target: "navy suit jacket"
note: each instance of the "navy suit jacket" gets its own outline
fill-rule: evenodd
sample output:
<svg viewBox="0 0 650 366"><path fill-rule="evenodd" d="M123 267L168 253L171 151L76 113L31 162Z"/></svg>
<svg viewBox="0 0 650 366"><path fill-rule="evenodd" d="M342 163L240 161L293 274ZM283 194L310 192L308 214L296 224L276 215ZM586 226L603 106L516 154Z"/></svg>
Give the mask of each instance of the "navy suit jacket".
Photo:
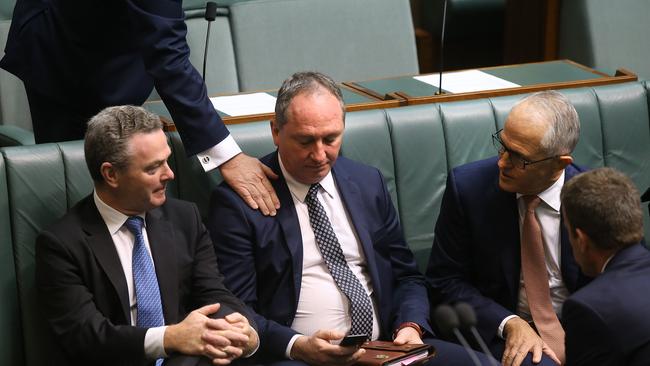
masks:
<svg viewBox="0 0 650 366"><path fill-rule="evenodd" d="M441 294L443 300L451 302L460 301L466 302L474 307L478 320L478 329L482 337L489 343L497 340L498 327L504 318L515 313L518 301L521 262L520 253L520 238L516 194L501 190L498 185L499 172L496 158L490 158L454 168L449 174L435 231L435 236L426 276L431 286ZM561 270L564 282L569 291L573 292L587 280L581 273L574 259L566 231L561 223ZM582 171L576 165L569 165L565 171L565 181Z"/></svg>
<svg viewBox="0 0 650 366"><path fill-rule="evenodd" d="M203 151L213 146L228 136L228 131L209 100L202 78L189 61L189 49L185 39L187 31L181 0L17 0L1 67L17 76L29 87L64 104L82 105L95 112L112 105L141 105L155 87L170 112L189 155Z"/></svg>
<svg viewBox="0 0 650 366"><path fill-rule="evenodd" d="M566 353L568 366L585 365L613 366L618 365L637 366L648 365L650 360L650 253L641 243L622 250L613 257L602 274L595 278L591 283L575 293L564 303L562 320L566 333Z"/></svg>
<svg viewBox="0 0 650 366"><path fill-rule="evenodd" d="M56 340L67 355L66 361L54 362L50 364L89 365L143 365L152 362L144 357L144 339L147 328L131 326L128 289L122 266L112 239L91 195L78 203L61 220L38 236L36 243L35 268L40 309ZM255 328L252 317L243 303L224 287L223 278L219 273L213 247L195 205L169 198L164 205L148 212L146 216L146 227L159 286L166 325L178 323L191 311L205 305L219 302L223 307L212 317L221 317L236 311L245 314Z"/></svg>
<svg viewBox="0 0 650 366"><path fill-rule="evenodd" d="M261 342L260 354L273 358L285 358L286 345L296 332L290 328L295 315L300 294L303 258L302 240L297 215L290 192L279 167L277 152L266 156L261 160L281 177L272 182L281 202L282 207L276 217L264 216L257 210L253 210L235 193L226 185L222 184L213 193L208 224L215 246L220 267L226 279L226 286L256 312L255 320L258 325ZM363 248L378 310L381 338L390 339L393 330L401 323L407 321L416 322L431 335L428 318L429 310L426 283L423 276L419 273L412 253L405 242L400 224L381 173L376 169L350 160L340 156L332 169L333 176Z"/></svg>

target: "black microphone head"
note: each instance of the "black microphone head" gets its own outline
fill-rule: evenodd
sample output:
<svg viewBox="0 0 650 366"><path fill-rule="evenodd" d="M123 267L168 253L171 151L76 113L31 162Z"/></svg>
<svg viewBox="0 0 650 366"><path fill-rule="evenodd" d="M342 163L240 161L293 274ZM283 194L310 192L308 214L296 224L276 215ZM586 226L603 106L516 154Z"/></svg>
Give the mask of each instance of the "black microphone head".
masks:
<svg viewBox="0 0 650 366"><path fill-rule="evenodd" d="M476 326L477 322L476 315L471 305L463 302L460 302L455 305L455 309L461 325L462 329L468 329L472 327Z"/></svg>
<svg viewBox="0 0 650 366"><path fill-rule="evenodd" d="M444 335L449 337L453 335L453 330L459 327L459 321L458 317L456 313L452 307L448 305L439 305L434 312L434 318L435 322L439 329Z"/></svg>
<svg viewBox="0 0 650 366"><path fill-rule="evenodd" d="M217 4L211 1L206 3L205 19L208 21L213 21L216 19L217 11Z"/></svg>

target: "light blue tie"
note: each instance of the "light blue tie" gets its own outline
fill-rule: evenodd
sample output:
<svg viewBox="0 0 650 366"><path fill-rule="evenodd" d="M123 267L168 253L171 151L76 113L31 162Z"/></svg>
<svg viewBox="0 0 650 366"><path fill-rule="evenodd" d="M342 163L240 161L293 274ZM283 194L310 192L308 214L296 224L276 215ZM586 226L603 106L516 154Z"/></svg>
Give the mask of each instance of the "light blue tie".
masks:
<svg viewBox="0 0 650 366"><path fill-rule="evenodd" d="M133 216L128 218L125 224L135 238L132 256L132 267L135 289L137 305L137 317L136 326L147 328L164 326L164 319L158 283L152 260L147 250L142 233L143 219L138 216ZM156 362L156 366L160 366L164 360L159 358Z"/></svg>

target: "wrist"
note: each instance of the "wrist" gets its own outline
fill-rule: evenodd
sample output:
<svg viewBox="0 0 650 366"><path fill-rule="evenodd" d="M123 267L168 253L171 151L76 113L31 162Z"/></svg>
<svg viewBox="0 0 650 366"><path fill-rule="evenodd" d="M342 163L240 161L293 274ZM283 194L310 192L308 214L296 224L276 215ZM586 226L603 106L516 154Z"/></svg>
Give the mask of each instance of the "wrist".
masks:
<svg viewBox="0 0 650 366"><path fill-rule="evenodd" d="M413 328L417 332L419 337L422 338L424 333L421 327L417 323L413 322L403 322L394 330L392 339L395 339L400 331L405 328Z"/></svg>

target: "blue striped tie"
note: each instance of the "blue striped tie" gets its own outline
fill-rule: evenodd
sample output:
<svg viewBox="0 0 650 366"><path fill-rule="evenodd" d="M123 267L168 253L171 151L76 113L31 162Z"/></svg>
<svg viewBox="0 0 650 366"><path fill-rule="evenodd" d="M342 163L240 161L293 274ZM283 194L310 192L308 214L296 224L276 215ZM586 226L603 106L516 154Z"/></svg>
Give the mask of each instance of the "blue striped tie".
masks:
<svg viewBox="0 0 650 366"><path fill-rule="evenodd" d="M135 239L132 256L132 269L136 295L137 307L137 317L136 326L147 328L164 326L164 319L159 288L155 271L153 265L153 261L146 248L142 232L142 227L144 223L143 219L138 216L133 216L128 218L125 224L129 231L134 235ZM156 362L156 366L160 366L164 360L159 358Z"/></svg>

